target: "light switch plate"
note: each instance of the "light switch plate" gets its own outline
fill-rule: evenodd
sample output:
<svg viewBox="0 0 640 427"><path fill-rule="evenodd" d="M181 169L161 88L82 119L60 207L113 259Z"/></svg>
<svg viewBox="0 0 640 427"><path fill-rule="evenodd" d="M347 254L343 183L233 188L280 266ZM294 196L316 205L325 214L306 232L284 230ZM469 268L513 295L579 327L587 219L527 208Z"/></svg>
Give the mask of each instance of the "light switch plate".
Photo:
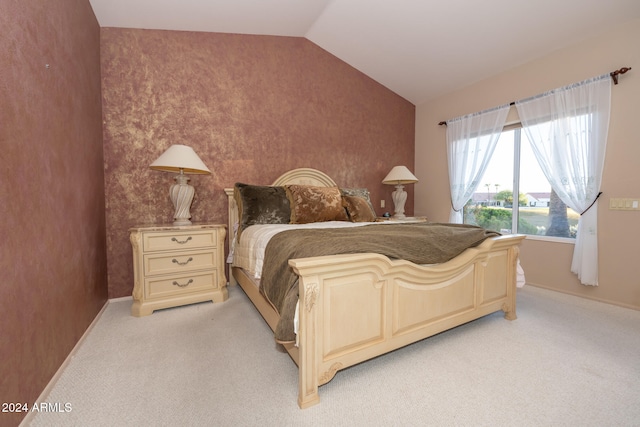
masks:
<svg viewBox="0 0 640 427"><path fill-rule="evenodd" d="M610 198L609 209L612 210L640 210L640 198Z"/></svg>

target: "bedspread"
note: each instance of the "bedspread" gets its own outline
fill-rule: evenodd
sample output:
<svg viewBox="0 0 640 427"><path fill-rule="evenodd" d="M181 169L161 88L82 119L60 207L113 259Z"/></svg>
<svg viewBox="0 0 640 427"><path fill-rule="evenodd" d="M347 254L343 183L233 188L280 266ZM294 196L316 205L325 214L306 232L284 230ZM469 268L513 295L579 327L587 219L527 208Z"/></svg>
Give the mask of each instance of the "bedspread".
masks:
<svg viewBox="0 0 640 427"><path fill-rule="evenodd" d="M298 297L298 277L288 264L288 260L308 257L354 253L378 253L393 259L403 259L418 264L433 264L446 262L460 254L470 247L476 246L487 238L501 234L475 226L459 224L419 223L403 223L380 227L373 225L353 228L333 229L301 229L285 231L275 235L269 242L266 248L260 290L281 316L275 332L275 337L278 342L295 342L295 334L293 330L293 320Z"/></svg>

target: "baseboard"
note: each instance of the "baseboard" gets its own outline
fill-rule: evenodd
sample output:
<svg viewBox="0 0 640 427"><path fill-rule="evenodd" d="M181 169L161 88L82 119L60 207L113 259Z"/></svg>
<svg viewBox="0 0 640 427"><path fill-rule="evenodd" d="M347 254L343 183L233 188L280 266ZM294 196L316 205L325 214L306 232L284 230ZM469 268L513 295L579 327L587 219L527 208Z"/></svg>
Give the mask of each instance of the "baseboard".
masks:
<svg viewBox="0 0 640 427"><path fill-rule="evenodd" d="M124 297L112 298L107 301L112 302L118 302L130 300L130 301L132 300L132 296L126 296Z"/></svg>
<svg viewBox="0 0 640 427"><path fill-rule="evenodd" d="M607 300L608 299L597 298L582 294L581 293L573 292L534 283L527 282L526 285L530 285L530 286L551 291L582 298L588 300L607 304L624 308L640 311L640 307L615 301Z"/></svg>
<svg viewBox="0 0 640 427"><path fill-rule="evenodd" d="M65 359L42 392L39 396L36 402L45 402L57 382L66 368L88 336L99 320L106 309L111 300L107 300L99 312ZM25 417L19 425L21 427L26 427L30 425L37 412L29 411Z"/></svg>

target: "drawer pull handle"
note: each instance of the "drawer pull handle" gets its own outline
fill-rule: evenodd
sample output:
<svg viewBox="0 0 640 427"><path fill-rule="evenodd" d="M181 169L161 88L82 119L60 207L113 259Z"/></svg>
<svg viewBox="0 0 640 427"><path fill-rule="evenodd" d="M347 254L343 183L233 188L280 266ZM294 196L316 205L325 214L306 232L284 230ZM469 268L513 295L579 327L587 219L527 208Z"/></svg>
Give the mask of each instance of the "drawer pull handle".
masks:
<svg viewBox="0 0 640 427"><path fill-rule="evenodd" d="M189 279L189 281L187 283L183 284L178 283L177 281L173 281L173 283L172 284L181 288L187 287L187 286L193 282L193 279Z"/></svg>
<svg viewBox="0 0 640 427"><path fill-rule="evenodd" d="M179 244L184 244L193 239L192 238L190 235L186 240L182 241L177 240L175 237L171 237L173 238L170 240L177 242Z"/></svg>
<svg viewBox="0 0 640 427"><path fill-rule="evenodd" d="M193 261L193 259L194 258L190 257L184 262L179 262L176 258L172 259L172 262L177 264L181 266L187 265L190 261Z"/></svg>

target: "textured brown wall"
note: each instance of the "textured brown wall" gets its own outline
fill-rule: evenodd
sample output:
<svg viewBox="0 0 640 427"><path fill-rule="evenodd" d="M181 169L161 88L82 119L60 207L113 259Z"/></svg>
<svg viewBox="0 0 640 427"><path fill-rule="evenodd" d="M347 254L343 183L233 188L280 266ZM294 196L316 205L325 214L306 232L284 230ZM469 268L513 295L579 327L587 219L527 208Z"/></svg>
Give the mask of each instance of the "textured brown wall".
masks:
<svg viewBox="0 0 640 427"><path fill-rule="evenodd" d="M0 181L1 219L0 270L3 276L0 292L0 402L34 402L106 301L107 282L100 82L99 27L87 0L0 0L0 167L3 175ZM16 425L24 414L0 413L0 425Z"/></svg>
<svg viewBox="0 0 640 427"><path fill-rule="evenodd" d="M132 288L132 258L127 229L135 224L172 221L173 209L167 194L173 180L171 174L149 170L149 165L173 143L192 146L212 172L212 176L191 176L197 194L191 211L194 221L227 222L226 199L223 189L239 181L268 184L285 171L300 167L313 167L328 173L341 186L365 186L370 189L375 206L379 208L381 197L386 200L387 210L392 210L391 187L380 182L393 166L403 164L413 170L415 109L413 105L307 40L301 38L167 31L103 28L101 40L109 287L109 297L130 296ZM413 189L407 185L409 195L406 212L413 213Z"/></svg>

